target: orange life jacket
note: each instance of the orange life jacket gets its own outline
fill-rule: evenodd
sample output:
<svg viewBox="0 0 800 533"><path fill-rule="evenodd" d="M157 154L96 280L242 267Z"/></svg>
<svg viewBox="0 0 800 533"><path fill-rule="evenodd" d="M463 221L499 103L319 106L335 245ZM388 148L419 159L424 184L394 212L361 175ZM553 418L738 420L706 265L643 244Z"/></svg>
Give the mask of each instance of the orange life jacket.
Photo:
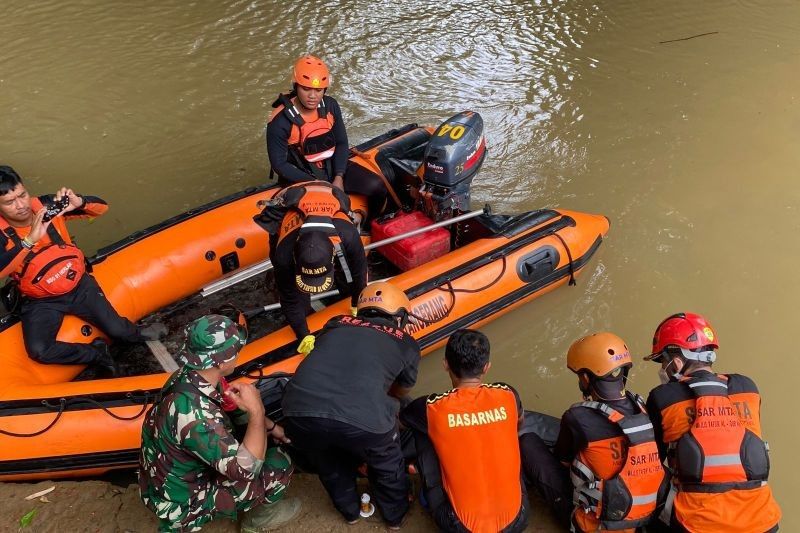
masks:
<svg viewBox="0 0 800 533"><path fill-rule="evenodd" d="M276 195L267 207L275 206L287 210L278 229L278 242L297 229L322 231L338 242L338 234L331 220L337 218L352 223L349 213L349 198L341 191L326 181L311 181L296 184L285 188Z"/></svg>
<svg viewBox="0 0 800 533"><path fill-rule="evenodd" d="M82 251L69 241L68 233L62 217L58 217L52 220L46 231L47 238L41 238L27 254L17 271L9 275L18 282L21 293L29 298L42 298L66 294L75 288L86 272L85 257ZM6 234L13 246L21 243L22 239L17 232L4 218L0 216L0 230ZM31 208L35 213L44 207L39 198L31 198ZM67 235L66 240L61 234L61 230Z"/></svg>
<svg viewBox="0 0 800 533"><path fill-rule="evenodd" d="M456 389L444 394L432 396L427 402L428 433L439 458L443 485L458 518L469 531L480 533L498 532L510 524L519 513L522 503L522 494L520 474L521 464L517 427L518 417L516 397L508 386L501 384L484 384L478 387Z"/></svg>
<svg viewBox="0 0 800 533"><path fill-rule="evenodd" d="M292 124L290 135L288 142L289 151L295 158L295 163L298 167L308 169L316 178L326 180L331 178L329 164L335 152L336 140L332 130L334 123L333 114L328 112L324 96L320 101L317 108L317 119L309 122L304 119L292 100L285 95L281 94L276 101L280 103L272 113L270 121L282 111Z"/></svg>
<svg viewBox="0 0 800 533"><path fill-rule="evenodd" d="M717 493L737 489L750 489L759 487L766 482L769 472L769 462L767 446L759 436L744 425L737 409L729 398L727 380L725 376L708 375L699 377L688 377L680 380L688 385L695 397L694 419L688 432L684 433L674 444L674 463L680 491Z"/></svg>
<svg viewBox="0 0 800 533"><path fill-rule="evenodd" d="M573 498L576 508L574 518L582 531L634 529L645 525L651 518L656 509L660 490L666 490L666 474L661 463L652 425L640 396L628 392L629 397L641 411L637 414L626 416L602 402L588 401L579 403L572 406L589 408L603 416L621 429L623 436L589 442L585 449L580 451L572 464L570 473L574 488Z"/></svg>
<svg viewBox="0 0 800 533"><path fill-rule="evenodd" d="M668 444L668 460L673 473L673 483L661 515L661 520L668 524L673 517L686 529L696 533L715 533L722 530L738 533L769 530L780 522L781 512L766 481L766 471L754 476L757 469L764 470L764 465L750 465L750 456L744 457L737 446L745 445L741 451L752 453L757 462L763 462L766 445L761 440L760 407L761 399L755 384L745 376L715 374L708 372L697 372L680 381L659 386L651 394L655 403L659 405L664 444ZM739 462L746 473L755 466L750 475L764 480L733 481L742 478ZM712 385L691 387L690 383L710 382L728 386ZM729 407L734 407L738 422L731 418ZM708 391L724 398L708 397L701 401L700 396L708 396ZM709 456L713 457L709 465L704 459ZM696 415L702 406L702 415Z"/></svg>

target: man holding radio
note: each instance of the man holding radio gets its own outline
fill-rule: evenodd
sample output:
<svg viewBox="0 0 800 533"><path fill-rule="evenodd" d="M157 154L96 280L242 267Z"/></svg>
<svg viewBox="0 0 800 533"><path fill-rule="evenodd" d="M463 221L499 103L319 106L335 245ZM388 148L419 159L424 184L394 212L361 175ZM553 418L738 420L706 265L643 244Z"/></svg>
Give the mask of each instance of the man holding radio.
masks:
<svg viewBox="0 0 800 533"><path fill-rule="evenodd" d="M78 195L68 188L62 188L53 196L31 197L13 167L0 165L0 277L8 276L15 280L23 297L20 313L26 350L31 358L43 364L88 364L97 366L102 373L115 376L118 370L103 339L95 339L91 344L69 343L55 340L65 314L75 315L97 326L111 337L130 342L139 342L163 337L166 333L165 325L157 323L145 328L138 327L115 311L92 276L86 272L84 254L71 240L66 224L67 220L99 216L107 210L107 204L98 197Z"/></svg>

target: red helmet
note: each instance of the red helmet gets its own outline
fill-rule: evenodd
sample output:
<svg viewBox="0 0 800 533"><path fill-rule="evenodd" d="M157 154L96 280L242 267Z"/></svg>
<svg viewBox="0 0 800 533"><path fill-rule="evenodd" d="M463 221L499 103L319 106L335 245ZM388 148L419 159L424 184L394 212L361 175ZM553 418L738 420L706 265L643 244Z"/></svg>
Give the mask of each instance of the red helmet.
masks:
<svg viewBox="0 0 800 533"><path fill-rule="evenodd" d="M329 87L330 81L330 74L328 69L324 62L315 56L309 55L304 55L297 60L294 65L293 71L292 82L308 88L321 89Z"/></svg>
<svg viewBox="0 0 800 533"><path fill-rule="evenodd" d="M713 362L715 358L714 350L719 348L716 334L704 317L693 313L678 313L668 317L659 324L654 334L652 353L644 359L659 362L668 346L679 348L683 356L687 359L704 362Z"/></svg>

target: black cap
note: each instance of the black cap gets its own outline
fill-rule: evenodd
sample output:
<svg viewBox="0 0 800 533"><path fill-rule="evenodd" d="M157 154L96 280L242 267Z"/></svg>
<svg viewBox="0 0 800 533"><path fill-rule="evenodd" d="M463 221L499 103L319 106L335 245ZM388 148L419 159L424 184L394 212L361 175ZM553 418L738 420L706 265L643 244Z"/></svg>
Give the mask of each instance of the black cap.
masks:
<svg viewBox="0 0 800 533"><path fill-rule="evenodd" d="M296 276L295 281L298 288L303 292L310 294L316 294L330 290L333 284L333 259L334 247L328 236L321 232L314 231L300 234L295 244L294 251Z"/></svg>

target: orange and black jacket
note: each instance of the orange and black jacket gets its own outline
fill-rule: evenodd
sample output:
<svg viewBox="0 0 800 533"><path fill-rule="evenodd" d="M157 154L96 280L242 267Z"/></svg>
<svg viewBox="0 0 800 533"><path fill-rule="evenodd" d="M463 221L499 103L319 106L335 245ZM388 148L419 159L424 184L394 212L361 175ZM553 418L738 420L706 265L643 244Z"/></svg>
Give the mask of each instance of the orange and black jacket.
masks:
<svg viewBox="0 0 800 533"><path fill-rule="evenodd" d="M342 258L350 272L351 280L343 287L339 276L339 289L351 296L351 305L355 307L360 293L367 284L367 261L362 241L358 231L347 213L350 209L349 198L343 191L325 182L317 181L291 185L281 190L259 215L254 216L254 221L270 234L270 256L273 266L282 309L289 324L299 340L310 334L305 317L310 313L309 296L298 289L295 280L295 266L294 247L303 225L309 222L332 227L325 229L320 228L335 244L341 246ZM333 263L341 265L341 261L338 257Z"/></svg>
<svg viewBox="0 0 800 533"><path fill-rule="evenodd" d="M678 492L667 503L667 507L680 524L687 529L701 533L723 530L734 532L764 532L776 527L782 515L766 481L770 469L766 446L761 439L760 394L754 382L748 377L736 374L720 375L707 371L696 371L680 381L663 384L651 391L647 401L648 412L652 420L662 460L666 459L672 471L674 489Z"/></svg>
<svg viewBox="0 0 800 533"><path fill-rule="evenodd" d="M415 400L401 413L401 420L418 431L427 433L434 447L440 466L441 483L457 517L467 530L480 533L501 531L514 521L520 513L525 495L521 479L521 461L518 436L518 425L523 412L518 393L511 387L503 383L493 383L472 387L465 387ZM438 485L437 481L425 480L428 486Z"/></svg>
<svg viewBox="0 0 800 533"><path fill-rule="evenodd" d="M334 98L326 95L322 99L326 111L332 118L331 134L335 145L335 150L331 160L330 175L324 176L315 175L303 157L300 141L299 126L291 121L287 113L283 112L284 106L280 105L275 111L269 121L266 130L266 139L268 156L272 170L289 183L295 183L320 178L330 180L337 175L344 175L349 157L349 148L347 135L339 104Z"/></svg>
<svg viewBox="0 0 800 533"><path fill-rule="evenodd" d="M571 464L571 477L574 489L573 499L576 506L572 523L578 531L632 531L647 524L653 518L659 501L666 492L667 484L665 473L661 464L650 421L644 408L644 400L628 391L625 398L613 401L586 401L574 405L563 414L558 440L554 451L560 461Z"/></svg>
<svg viewBox="0 0 800 533"><path fill-rule="evenodd" d="M24 265L24 261L29 252L22 246L21 241L29 234L31 226L23 227L10 227L0 231L0 271L0 277L18 274ZM91 218L101 215L107 211L108 205L102 199L92 196L81 196L84 200L83 206L65 214L56 217L52 220L50 228L54 228L66 244L73 244L66 225L67 220L82 218ZM37 213L37 207L50 205L53 201L53 195L43 195L31 200L31 208ZM38 241L30 253L34 253L52 243L52 239L47 233ZM4 225L8 225L6 220Z"/></svg>

